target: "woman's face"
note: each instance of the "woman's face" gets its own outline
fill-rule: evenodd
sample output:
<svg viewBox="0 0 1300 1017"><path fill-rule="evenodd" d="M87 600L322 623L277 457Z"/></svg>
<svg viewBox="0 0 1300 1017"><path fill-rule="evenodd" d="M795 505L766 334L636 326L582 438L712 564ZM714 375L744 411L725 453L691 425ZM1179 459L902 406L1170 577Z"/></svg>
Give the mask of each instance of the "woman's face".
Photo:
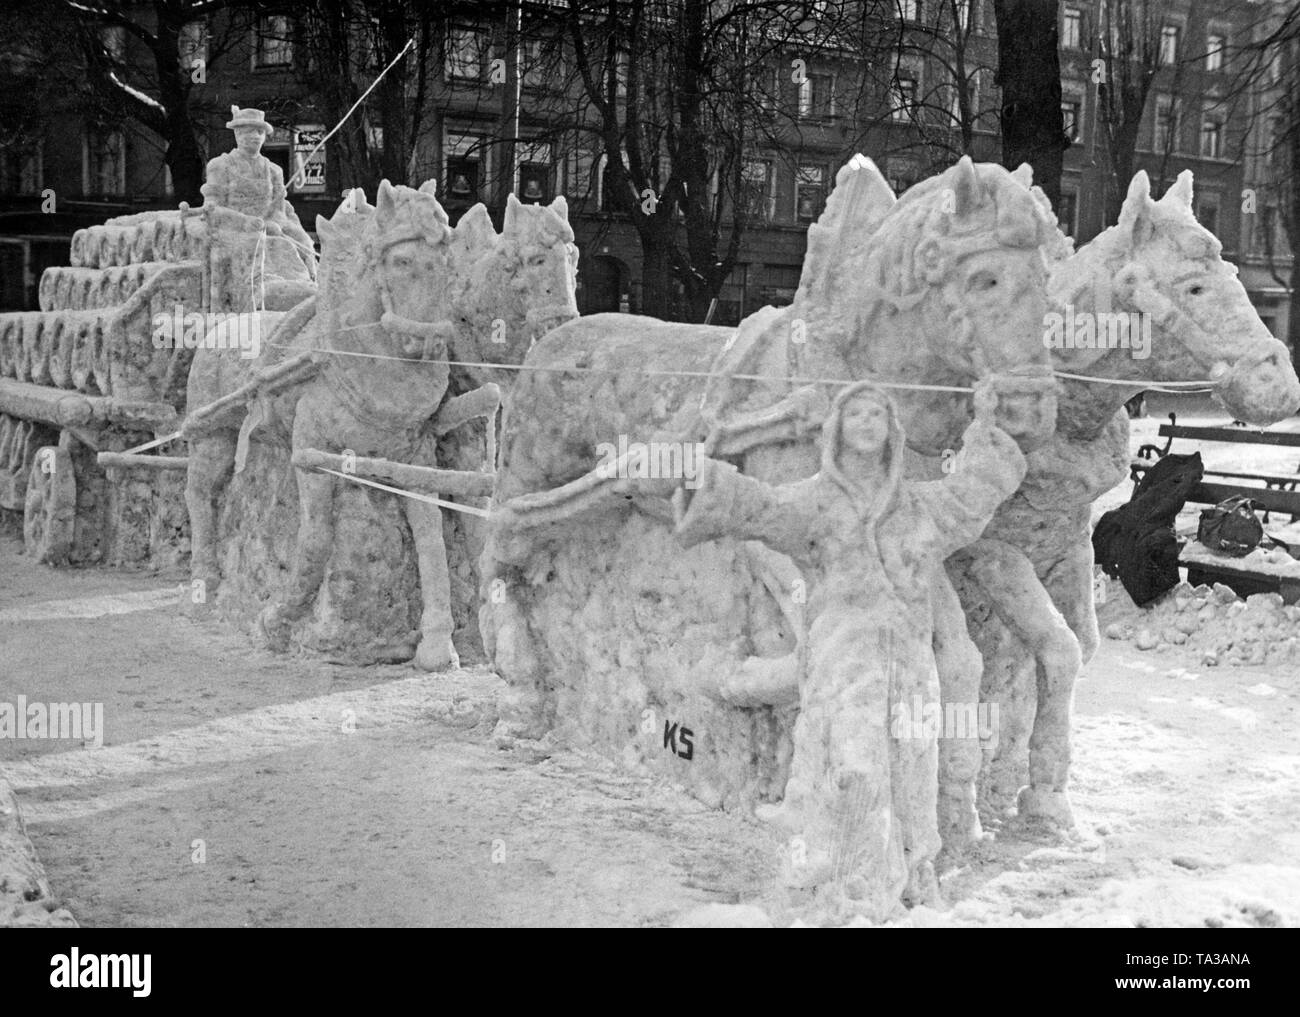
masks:
<svg viewBox="0 0 1300 1017"><path fill-rule="evenodd" d="M889 417L887 407L874 398L868 397L857 397L849 400L842 409L840 429L842 445L856 452L868 454L882 452L887 440L889 431Z"/></svg>

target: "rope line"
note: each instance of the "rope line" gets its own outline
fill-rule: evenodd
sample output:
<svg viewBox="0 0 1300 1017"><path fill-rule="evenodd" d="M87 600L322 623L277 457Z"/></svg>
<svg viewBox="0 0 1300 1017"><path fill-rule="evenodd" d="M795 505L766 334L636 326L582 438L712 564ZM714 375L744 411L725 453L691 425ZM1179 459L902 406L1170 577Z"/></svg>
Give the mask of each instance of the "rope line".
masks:
<svg viewBox="0 0 1300 1017"><path fill-rule="evenodd" d="M437 366L452 366L523 371L546 371L558 373L587 373L618 376L629 372L624 369L584 367L575 365L569 367L465 361L446 359L426 359L332 349L320 349L319 352L345 356ZM739 380L790 382L800 384L852 385L872 379L847 380L843 379L791 377L777 378L752 374L725 374L703 371L640 370L636 374L653 377L728 378ZM975 389L967 387L872 381L877 387L924 391L971 393ZM267 344L273 347L285 349L293 348L287 344Z"/></svg>
<svg viewBox="0 0 1300 1017"><path fill-rule="evenodd" d="M584 373L618 375L629 373L627 369L517 364L418 358L323 348L319 352L341 356L419 364L522 371L528 370L561 373ZM1142 386L1144 390L1173 394L1195 394L1213 391L1215 383L1208 380L1157 382L1111 379L1054 371L1052 377L1078 381L1127 387ZM796 376L780 378L751 374L703 371L635 370L636 374L655 377L723 378L737 380L764 381L781 381L798 384L852 385L868 379L853 380ZM975 390L970 387L872 381L878 387L908 390L970 393ZM373 327L372 325L342 327L337 332ZM275 348L290 349L289 344L267 344Z"/></svg>
<svg viewBox="0 0 1300 1017"><path fill-rule="evenodd" d="M323 467L313 467L318 471L414 500L486 518L490 518L490 513L486 510L473 506L450 502L432 496L409 491L380 483L369 479Z"/></svg>
<svg viewBox="0 0 1300 1017"><path fill-rule="evenodd" d="M1168 394L1192 394L1214 390L1216 382L1208 380L1192 380L1144 383L1134 380L1129 381L1068 373L1059 371L1053 373L1055 377L1084 382L1132 387L1139 384L1144 385L1145 390L1161 392Z"/></svg>
<svg viewBox="0 0 1300 1017"><path fill-rule="evenodd" d="M135 454L143 452L162 445L181 437L183 432L178 431L173 433L126 450L122 454Z"/></svg>

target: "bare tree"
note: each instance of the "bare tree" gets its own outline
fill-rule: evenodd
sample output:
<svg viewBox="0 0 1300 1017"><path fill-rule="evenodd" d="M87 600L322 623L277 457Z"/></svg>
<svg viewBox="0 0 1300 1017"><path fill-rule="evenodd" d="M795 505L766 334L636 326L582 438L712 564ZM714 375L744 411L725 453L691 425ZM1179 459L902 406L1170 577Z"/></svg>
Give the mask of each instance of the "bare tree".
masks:
<svg viewBox="0 0 1300 1017"><path fill-rule="evenodd" d="M1098 0L1096 46L1093 75L1098 87L1098 108L1105 141L1112 186L1106 189L1106 222L1115 222L1135 166L1135 154L1140 129L1153 85L1161 67L1178 59L1178 54L1167 54L1164 33L1171 7L1169 0Z"/></svg>
<svg viewBox="0 0 1300 1017"><path fill-rule="evenodd" d="M160 138L177 198L197 203L204 175L204 155L197 139L204 109L215 109L215 102L200 90L213 66L248 30L253 12L234 0L153 0L147 4L128 0L64 0L63 12L71 13L71 36L57 42L65 58L57 79L83 97L88 110L105 119L135 122Z"/></svg>
<svg viewBox="0 0 1300 1017"><path fill-rule="evenodd" d="M392 65L364 104L341 126L333 148L347 179L371 192L385 178L395 183L420 183L410 179L415 155L422 134L429 125L430 66L446 38L446 22L468 4L412 4L394 0L315 0L282 6L294 18L291 36L308 58L295 64L296 75L308 86L323 118L331 125L339 124L380 74Z"/></svg>
<svg viewBox="0 0 1300 1017"><path fill-rule="evenodd" d="M734 267L745 230L767 214L764 195L754 193L753 160L767 146L797 147L799 126L783 103L785 81L798 86L797 104L821 102L811 77L816 61L842 59L852 30L860 25L861 5L844 2L722 2L706 0L577 0L563 7L539 4L531 12L535 29L548 25L562 33L573 87L560 88L547 121L552 132L569 132L577 145L598 155L607 206L629 216L643 253L642 309L658 317L702 320Z"/></svg>

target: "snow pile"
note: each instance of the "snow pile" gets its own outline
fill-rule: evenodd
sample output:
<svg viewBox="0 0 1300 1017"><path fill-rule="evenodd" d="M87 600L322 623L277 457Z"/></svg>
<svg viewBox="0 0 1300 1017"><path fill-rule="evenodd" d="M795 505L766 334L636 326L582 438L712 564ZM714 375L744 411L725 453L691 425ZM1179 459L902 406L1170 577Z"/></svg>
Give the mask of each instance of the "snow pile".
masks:
<svg viewBox="0 0 1300 1017"><path fill-rule="evenodd" d="M1286 605L1277 593L1254 594L1243 600L1225 584L1193 587L1184 581L1147 608L1137 608L1118 584L1110 583L1107 601L1098 611L1099 625L1107 638L1131 642L1138 650L1161 652L1180 645L1197 653L1202 666L1270 664L1300 659L1300 606Z"/></svg>
<svg viewBox="0 0 1300 1017"><path fill-rule="evenodd" d="M27 836L18 806L8 783L0 778L0 928L21 927L77 927L75 919L52 895L45 873Z"/></svg>

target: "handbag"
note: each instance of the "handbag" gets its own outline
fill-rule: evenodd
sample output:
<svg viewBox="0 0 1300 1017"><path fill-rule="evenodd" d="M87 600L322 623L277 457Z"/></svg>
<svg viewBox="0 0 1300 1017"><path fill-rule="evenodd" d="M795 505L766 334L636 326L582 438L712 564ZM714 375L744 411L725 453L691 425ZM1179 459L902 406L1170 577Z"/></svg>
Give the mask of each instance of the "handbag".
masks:
<svg viewBox="0 0 1300 1017"><path fill-rule="evenodd" d="M1266 541L1263 526L1254 512L1255 502L1247 496L1237 495L1201 512L1197 532L1197 540L1210 550L1235 557L1245 556Z"/></svg>

